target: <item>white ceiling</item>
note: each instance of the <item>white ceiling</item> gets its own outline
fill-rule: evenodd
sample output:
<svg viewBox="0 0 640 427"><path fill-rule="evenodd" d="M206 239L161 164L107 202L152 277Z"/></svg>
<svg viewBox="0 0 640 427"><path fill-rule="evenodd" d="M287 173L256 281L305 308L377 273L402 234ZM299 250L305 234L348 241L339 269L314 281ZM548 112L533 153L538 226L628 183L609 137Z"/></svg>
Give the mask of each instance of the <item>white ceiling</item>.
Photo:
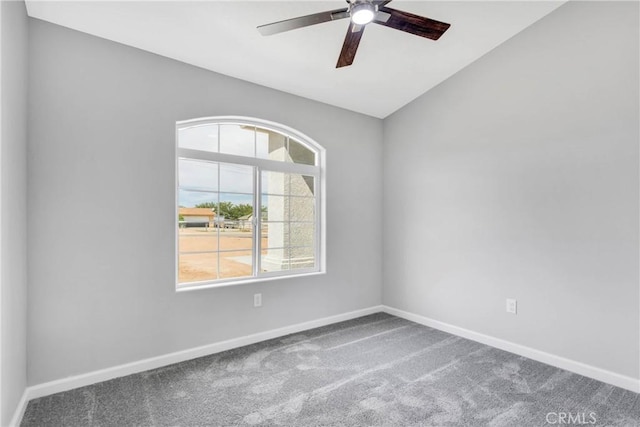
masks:
<svg viewBox="0 0 640 427"><path fill-rule="evenodd" d="M337 70L335 66L348 26L348 19L330 22L267 37L261 36L256 29L257 25L347 6L344 0L320 1L77 1L27 0L27 9L30 16L131 46L227 75L379 118L386 117L560 6L565 1L418 1L396 0L387 6L449 23L451 27L437 42L374 24L367 26L353 65Z"/></svg>

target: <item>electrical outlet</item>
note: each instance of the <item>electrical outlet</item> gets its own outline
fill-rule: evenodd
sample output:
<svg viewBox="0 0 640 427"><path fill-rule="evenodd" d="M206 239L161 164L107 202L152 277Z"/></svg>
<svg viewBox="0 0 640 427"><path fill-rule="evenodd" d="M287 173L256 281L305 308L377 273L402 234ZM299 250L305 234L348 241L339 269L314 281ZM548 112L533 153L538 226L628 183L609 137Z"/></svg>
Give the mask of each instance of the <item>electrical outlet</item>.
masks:
<svg viewBox="0 0 640 427"><path fill-rule="evenodd" d="M262 305L262 294L260 293L256 294L254 294L254 307L261 307Z"/></svg>
<svg viewBox="0 0 640 427"><path fill-rule="evenodd" d="M517 314L517 300L515 299L506 299L506 311L509 313L513 314Z"/></svg>

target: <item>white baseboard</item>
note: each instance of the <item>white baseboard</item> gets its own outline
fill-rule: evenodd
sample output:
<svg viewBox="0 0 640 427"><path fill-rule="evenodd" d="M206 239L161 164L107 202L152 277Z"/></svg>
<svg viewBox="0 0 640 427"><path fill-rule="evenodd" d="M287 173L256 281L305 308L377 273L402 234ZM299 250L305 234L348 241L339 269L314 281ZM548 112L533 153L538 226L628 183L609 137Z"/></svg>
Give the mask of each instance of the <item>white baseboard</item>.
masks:
<svg viewBox="0 0 640 427"><path fill-rule="evenodd" d="M382 310L389 314L458 336L478 342L525 357L575 373L635 392L640 394L640 379L633 378L576 361L525 346L439 321L384 305Z"/></svg>
<svg viewBox="0 0 640 427"><path fill-rule="evenodd" d="M10 422L9 427L19 427L21 422L29 400L28 393L28 389L25 389L19 402L17 406L13 416Z"/></svg>
<svg viewBox="0 0 640 427"><path fill-rule="evenodd" d="M27 388L24 398L25 404L29 400L93 384L112 379L153 369L236 348L287 335L348 320L384 311L382 306L374 306L368 308L314 320L232 339L194 348L159 356L104 369L32 386ZM18 413L14 418L18 419ZM21 408L23 413L25 408Z"/></svg>

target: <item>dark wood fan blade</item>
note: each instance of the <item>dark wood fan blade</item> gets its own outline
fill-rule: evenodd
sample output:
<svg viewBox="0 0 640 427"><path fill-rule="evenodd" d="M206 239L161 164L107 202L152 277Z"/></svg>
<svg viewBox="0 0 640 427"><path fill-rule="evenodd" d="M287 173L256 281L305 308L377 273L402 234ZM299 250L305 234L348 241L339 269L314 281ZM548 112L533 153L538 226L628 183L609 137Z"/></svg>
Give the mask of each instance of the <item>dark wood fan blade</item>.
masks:
<svg viewBox="0 0 640 427"><path fill-rule="evenodd" d="M375 23L409 33L434 40L438 40L442 35L450 26L450 24L434 20L383 6L379 8L379 11L389 14L390 16L386 21L374 20Z"/></svg>
<svg viewBox="0 0 640 427"><path fill-rule="evenodd" d="M379 0L377 1L373 1L373 2L377 7L378 5L378 11L375 18L375 21L385 22L389 19L391 15L387 13L381 11L380 8L381 8L392 1L393 0Z"/></svg>
<svg viewBox="0 0 640 427"><path fill-rule="evenodd" d="M343 44L343 46L337 63L336 68L340 68L346 66L350 66L353 62L361 39L364 31L365 26L357 25L351 22Z"/></svg>
<svg viewBox="0 0 640 427"><path fill-rule="evenodd" d="M299 17L263 25L257 27L258 31L264 36L271 35L288 31L295 29L349 17L348 8L343 8Z"/></svg>

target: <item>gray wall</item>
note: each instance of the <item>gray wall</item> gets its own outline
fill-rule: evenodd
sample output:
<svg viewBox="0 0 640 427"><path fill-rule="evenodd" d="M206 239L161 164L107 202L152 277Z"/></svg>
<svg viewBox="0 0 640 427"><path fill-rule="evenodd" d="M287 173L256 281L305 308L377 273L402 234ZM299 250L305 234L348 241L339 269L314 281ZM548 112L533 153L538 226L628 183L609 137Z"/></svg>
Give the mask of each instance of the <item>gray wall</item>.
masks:
<svg viewBox="0 0 640 427"><path fill-rule="evenodd" d="M261 87L33 19L30 26L29 229L29 384L36 384L236 337L377 305L381 303L382 121ZM216 115L242 115L267 119L293 127L315 139L327 149L327 275L180 293L174 291L174 127L177 120ZM252 294L263 292L263 308L254 309ZM149 220L143 224L135 220L142 211Z"/></svg>
<svg viewBox="0 0 640 427"><path fill-rule="evenodd" d="M30 21L30 112L28 209L29 299L28 333L30 385L378 304L382 301L388 305L634 377L639 377L638 204L638 4L574 2L567 4L389 118L380 121L182 64L168 59L38 21ZM246 115L276 121L299 129L328 149L328 275L175 294L173 281L174 121L212 115ZM504 299L518 298L519 315L505 314ZM145 227L131 220L138 210L153 213ZM264 308L252 309L252 293L263 292ZM383 217L385 250L381 251Z"/></svg>
<svg viewBox="0 0 640 427"><path fill-rule="evenodd" d="M26 258L27 166L27 73L28 20L24 3L15 1L0 2L1 30L0 61L1 73L0 162L0 234L1 238L0 277L1 324L0 339L0 376L1 380L0 425L8 424L24 391L26 383L26 352L27 338L26 325L27 295Z"/></svg>
<svg viewBox="0 0 640 427"><path fill-rule="evenodd" d="M638 3L570 2L385 120L384 173L384 205L385 233L383 303L397 308L637 378L639 374L639 244L638 240L639 148L639 62ZM518 298L519 310L517 317L504 312L507 297Z"/></svg>

